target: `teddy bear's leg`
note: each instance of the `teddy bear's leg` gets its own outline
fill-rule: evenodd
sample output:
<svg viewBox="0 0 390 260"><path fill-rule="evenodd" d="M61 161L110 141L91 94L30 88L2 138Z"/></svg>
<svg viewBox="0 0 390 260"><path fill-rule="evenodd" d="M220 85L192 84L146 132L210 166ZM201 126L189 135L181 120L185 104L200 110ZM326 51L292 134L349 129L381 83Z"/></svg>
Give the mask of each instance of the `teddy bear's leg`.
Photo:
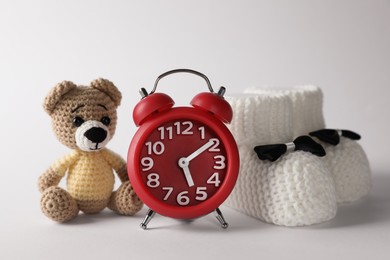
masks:
<svg viewBox="0 0 390 260"><path fill-rule="evenodd" d="M101 200L77 200L77 203L80 210L81 211L86 214L96 214L102 211L107 205L109 200L107 199L103 199Z"/></svg>
<svg viewBox="0 0 390 260"><path fill-rule="evenodd" d="M60 222L65 222L70 220L77 216L79 210L76 202L67 191L59 187L54 186L48 188L44 190L41 199L41 209L44 214L49 218L55 221Z"/></svg>
<svg viewBox="0 0 390 260"><path fill-rule="evenodd" d="M113 192L111 196L110 201L108 205L108 208L119 214L123 215L127 215L129 216L133 215L137 212L143 207L143 203L142 202L135 193L129 181L125 181L127 182L122 183L118 190Z"/></svg>

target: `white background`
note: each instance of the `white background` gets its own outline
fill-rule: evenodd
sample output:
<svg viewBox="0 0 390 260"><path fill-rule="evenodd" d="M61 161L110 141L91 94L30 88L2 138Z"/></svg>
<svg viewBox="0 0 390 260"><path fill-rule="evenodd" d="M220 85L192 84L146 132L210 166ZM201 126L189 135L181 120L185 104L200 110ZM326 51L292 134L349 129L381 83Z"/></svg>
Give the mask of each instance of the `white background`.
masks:
<svg viewBox="0 0 390 260"><path fill-rule="evenodd" d="M251 259L370 259L390 259L390 181L389 162L390 34L390 1L221 1L8 1L0 0L0 34L1 140L3 144L0 168L1 176L0 187L2 211L0 215L0 259L71 259L80 257L98 259L203 259L236 259L244 257ZM96 216L81 216L69 224L56 224L44 217L39 208L40 195L37 189L37 179L54 160L68 152L56 139L51 130L50 119L42 110L42 102L49 89L62 80L71 80L77 84L87 84L95 78L104 77L113 81L123 93L116 136L108 146L125 157L129 143L136 129L132 121L132 109L139 99L138 88L144 87L150 90L157 75L174 68L191 68L206 73L216 88L221 85L226 86L228 93L239 92L248 87L265 85L288 86L300 84L316 84L322 87L324 94L324 113L328 127L350 129L363 135L361 142L367 153L373 173L373 189L370 195L362 201L340 207L337 216L328 223L302 228L287 228L266 224L224 207L225 216L232 227L223 231L211 215L190 223L159 217L150 222L151 230L143 231L138 226L146 209L132 218L120 217L107 210ZM193 95L207 90L203 81L194 76L182 74L162 80L159 91L168 93L181 105L187 105Z"/></svg>

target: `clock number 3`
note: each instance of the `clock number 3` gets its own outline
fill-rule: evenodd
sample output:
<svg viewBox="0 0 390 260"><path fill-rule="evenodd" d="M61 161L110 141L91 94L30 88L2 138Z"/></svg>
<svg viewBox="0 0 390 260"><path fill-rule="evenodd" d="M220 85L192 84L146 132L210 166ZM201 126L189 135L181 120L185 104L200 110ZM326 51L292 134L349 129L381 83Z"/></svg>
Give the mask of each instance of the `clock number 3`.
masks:
<svg viewBox="0 0 390 260"><path fill-rule="evenodd" d="M224 169L226 166L225 161L225 157L222 155L217 155L215 156L214 157L216 166L215 164L213 167L215 169Z"/></svg>

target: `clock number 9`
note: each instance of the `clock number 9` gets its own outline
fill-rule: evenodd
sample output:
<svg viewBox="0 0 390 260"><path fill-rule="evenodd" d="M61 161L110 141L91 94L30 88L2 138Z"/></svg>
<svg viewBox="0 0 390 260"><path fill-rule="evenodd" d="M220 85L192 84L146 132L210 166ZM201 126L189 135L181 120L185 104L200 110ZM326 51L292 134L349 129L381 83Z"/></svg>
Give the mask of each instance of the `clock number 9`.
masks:
<svg viewBox="0 0 390 260"><path fill-rule="evenodd" d="M141 159L141 165L146 168L142 168L142 171L148 171L154 166L154 162L152 158L148 157L145 157Z"/></svg>

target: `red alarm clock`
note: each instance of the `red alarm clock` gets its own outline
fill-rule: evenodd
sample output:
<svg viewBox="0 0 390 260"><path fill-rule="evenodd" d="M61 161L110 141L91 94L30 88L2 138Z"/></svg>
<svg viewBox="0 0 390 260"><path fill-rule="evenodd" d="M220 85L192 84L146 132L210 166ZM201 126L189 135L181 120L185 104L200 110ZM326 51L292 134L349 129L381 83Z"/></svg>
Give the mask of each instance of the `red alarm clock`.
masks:
<svg viewBox="0 0 390 260"><path fill-rule="evenodd" d="M191 219L206 215L214 211L223 228L229 227L221 212L218 208L230 194L237 180L239 169L239 155L236 143L232 135L224 123L230 123L232 116L232 109L227 101L223 97L226 88L221 87L218 93L214 92L209 80L204 74L193 70L185 69L178 69L169 71L159 76L156 81L153 90L148 94L145 89L141 89L142 100L134 107L133 118L136 125L140 127L133 138L129 148L127 164L129 177L135 191L142 201L150 208L141 226L144 230L156 212L165 216L181 219ZM205 79L210 92L201 93L195 96L190 103L192 107L173 107L174 102L168 95L161 93L155 93L159 80L168 75L183 72L192 73Z"/></svg>

